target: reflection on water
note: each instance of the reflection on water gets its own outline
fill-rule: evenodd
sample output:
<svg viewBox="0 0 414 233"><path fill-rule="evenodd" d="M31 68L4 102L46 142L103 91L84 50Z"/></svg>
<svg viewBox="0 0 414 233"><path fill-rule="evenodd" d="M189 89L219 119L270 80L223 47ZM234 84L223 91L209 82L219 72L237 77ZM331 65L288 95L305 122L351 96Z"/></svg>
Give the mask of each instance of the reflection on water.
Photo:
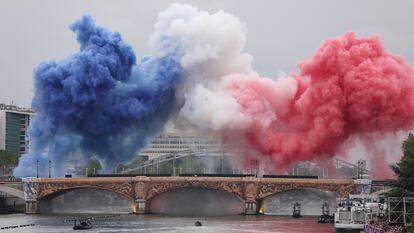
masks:
<svg viewBox="0 0 414 233"><path fill-rule="evenodd" d="M333 213L335 210L337 194L332 192L319 190L315 189L303 189L301 190L291 190L278 193L270 196L264 199L262 203L262 207L264 215L291 215L293 210L293 205L297 202L301 204L301 215L308 215L313 216L322 214L321 206L325 203L329 205L330 213Z"/></svg>
<svg viewBox="0 0 414 233"><path fill-rule="evenodd" d="M130 214L107 219L94 221L94 227L87 232L103 232L107 233L124 232L161 232L165 233L182 232L224 232L234 233L253 232L305 233L333 233L333 225L327 224L317 224L317 217L307 217L299 219L293 219L288 216L247 216L241 215L221 217L203 217L199 218L193 217L171 217L156 215L134 215ZM54 232L58 233L73 232L71 223L63 223L62 219L77 217L81 215L29 215L19 214L17 215L0 215L0 226L5 226L34 223L36 225L32 227L2 231L3 232L29 232L33 233ZM195 227L194 222L198 220L204 225L201 227Z"/></svg>
<svg viewBox="0 0 414 233"><path fill-rule="evenodd" d="M237 196L228 192L212 189L187 187L178 189L160 194L151 199L148 203L150 212L157 214L165 214L179 216L210 216L237 215L245 212L244 202Z"/></svg>

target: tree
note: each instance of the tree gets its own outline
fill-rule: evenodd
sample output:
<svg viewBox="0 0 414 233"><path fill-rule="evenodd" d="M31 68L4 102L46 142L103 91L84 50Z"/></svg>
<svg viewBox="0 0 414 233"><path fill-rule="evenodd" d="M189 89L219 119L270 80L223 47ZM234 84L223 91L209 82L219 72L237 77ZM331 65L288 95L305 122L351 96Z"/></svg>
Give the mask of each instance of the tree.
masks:
<svg viewBox="0 0 414 233"><path fill-rule="evenodd" d="M118 166L116 168L117 173L121 172L127 169L128 167L126 165L122 164L118 164Z"/></svg>
<svg viewBox="0 0 414 233"><path fill-rule="evenodd" d="M410 196L414 194L414 136L411 132L403 143L402 147L403 151L403 155L401 159L397 164L392 166L394 173L398 176L398 180L392 184L397 188L392 191L395 193L400 193L405 196Z"/></svg>
<svg viewBox="0 0 414 233"><path fill-rule="evenodd" d="M101 168L102 170L102 167L100 161L96 159L93 159L89 161L86 167L87 169L87 173L88 175L93 174L99 173L98 172Z"/></svg>
<svg viewBox="0 0 414 233"><path fill-rule="evenodd" d="M403 155L400 161L396 164L391 167L395 173L398 177L397 181L393 182L392 184L395 188L390 191L387 195L390 196L399 196L401 197L414 196L414 136L411 132L403 143L402 146L403 151ZM411 224L407 230L411 233L414 233L414 224ZM411 202L411 211L412 215L411 219L414 219L414 206Z"/></svg>
<svg viewBox="0 0 414 233"><path fill-rule="evenodd" d="M0 165L1 167L6 166L15 166L17 165L19 160L19 156L14 154L12 154L4 150L0 150Z"/></svg>

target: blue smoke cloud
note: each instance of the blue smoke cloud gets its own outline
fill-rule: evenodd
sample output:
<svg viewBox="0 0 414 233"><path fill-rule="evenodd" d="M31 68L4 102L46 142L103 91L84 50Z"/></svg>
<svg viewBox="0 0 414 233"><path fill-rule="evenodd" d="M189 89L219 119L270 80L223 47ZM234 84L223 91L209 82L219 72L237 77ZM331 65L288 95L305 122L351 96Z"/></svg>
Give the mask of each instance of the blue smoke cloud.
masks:
<svg viewBox="0 0 414 233"><path fill-rule="evenodd" d="M40 64L34 71L35 94L31 105L37 114L31 123L29 133L31 144L28 154L22 156L18 166L15 170L15 175L22 176L34 176L36 169L36 160L39 160L40 172L42 176L46 175L48 160L52 160L53 175L63 175L65 163L72 161L82 162L95 157L101 160L107 169L112 169L117 163L129 161L137 155L138 150L144 146L148 139L160 130L176 108L175 97L175 90L181 79L183 71L174 54L166 55L162 57L144 57L138 65L131 47L122 40L121 35L95 25L93 19L89 16L84 16L69 27L77 34L77 39L80 45L80 51L61 61L51 61Z"/></svg>

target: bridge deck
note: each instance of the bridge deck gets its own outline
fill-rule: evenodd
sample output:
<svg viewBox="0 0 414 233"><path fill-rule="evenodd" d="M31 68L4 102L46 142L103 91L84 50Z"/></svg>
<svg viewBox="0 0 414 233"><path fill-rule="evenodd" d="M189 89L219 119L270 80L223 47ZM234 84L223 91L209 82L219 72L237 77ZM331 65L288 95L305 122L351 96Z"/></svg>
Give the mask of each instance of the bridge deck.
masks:
<svg viewBox="0 0 414 233"><path fill-rule="evenodd" d="M245 181L263 183L301 183L324 184L351 184L355 181L348 179L311 179L289 178L270 178L248 177L196 177L198 176L190 177L150 177L138 176L136 177L90 177L68 178L37 178L32 180L32 182L43 183L63 183L102 182L117 182L140 181L213 181L230 182Z"/></svg>

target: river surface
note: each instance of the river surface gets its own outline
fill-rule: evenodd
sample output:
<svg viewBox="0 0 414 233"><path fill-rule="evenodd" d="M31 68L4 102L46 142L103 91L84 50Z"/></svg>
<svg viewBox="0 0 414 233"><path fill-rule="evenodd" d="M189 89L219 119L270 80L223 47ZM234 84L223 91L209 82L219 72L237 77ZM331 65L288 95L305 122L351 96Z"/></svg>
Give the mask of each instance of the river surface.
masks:
<svg viewBox="0 0 414 233"><path fill-rule="evenodd" d="M288 216L246 216L242 215L218 217L176 217L156 215L134 215L130 214L126 215L96 218L94 222L94 227L86 232L103 232L107 233L124 232L160 232L164 233L193 232L231 233L266 232L291 233L333 233L333 224L317 224L317 217L306 217L299 219L293 219ZM75 232L72 228L72 223L62 221L65 219L84 216L86 215L36 215L12 214L10 215L0 215L0 227L28 224L35 224L34 226L19 228L8 230L0 230L0 233L5 232L22 232L37 233L54 232L58 233ZM194 226L195 221L200 221L204 225L200 227Z"/></svg>

